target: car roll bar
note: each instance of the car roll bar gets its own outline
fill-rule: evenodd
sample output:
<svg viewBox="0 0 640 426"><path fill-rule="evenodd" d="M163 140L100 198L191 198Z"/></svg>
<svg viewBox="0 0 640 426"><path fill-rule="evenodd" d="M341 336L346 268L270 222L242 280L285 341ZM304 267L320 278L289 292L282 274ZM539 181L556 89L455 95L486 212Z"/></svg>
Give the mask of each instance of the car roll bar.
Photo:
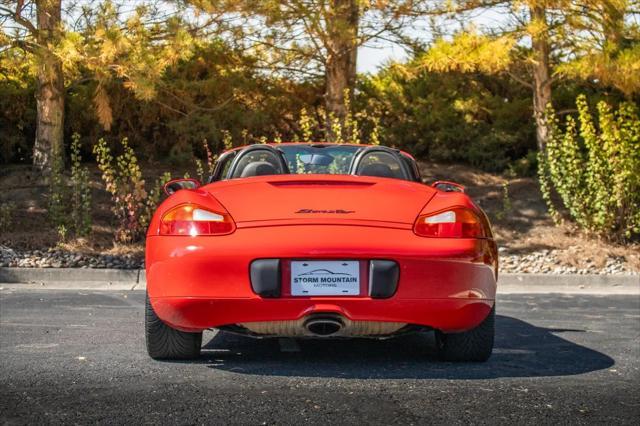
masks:
<svg viewBox="0 0 640 426"><path fill-rule="evenodd" d="M227 174L227 178L231 178L235 173L237 169L239 163L243 157L253 152L259 151L263 151L272 152L279 161L283 171L283 174L291 174L286 160L282 151L279 150L270 145L264 144L253 144L243 149L235 156Z"/></svg>
<svg viewBox="0 0 640 426"><path fill-rule="evenodd" d="M382 146L370 146L362 149L357 152L352 160L349 170L349 175L356 175L359 167L364 157L374 152L381 152L389 154L395 157L398 161L405 179L411 181L416 181L416 178L408 166L402 155L398 149Z"/></svg>

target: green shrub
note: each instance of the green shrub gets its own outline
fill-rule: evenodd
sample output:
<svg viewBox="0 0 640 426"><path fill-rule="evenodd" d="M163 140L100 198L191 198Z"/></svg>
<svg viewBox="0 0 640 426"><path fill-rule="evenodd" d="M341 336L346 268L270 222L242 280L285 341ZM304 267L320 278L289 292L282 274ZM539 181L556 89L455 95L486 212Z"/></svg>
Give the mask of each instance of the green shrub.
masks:
<svg viewBox="0 0 640 426"><path fill-rule="evenodd" d="M222 138L223 146L225 150L228 150L233 148L233 138L230 132L226 130L222 130Z"/></svg>
<svg viewBox="0 0 640 426"><path fill-rule="evenodd" d="M13 224L14 215L16 208L16 204L13 202L4 202L0 204L0 231L5 232L10 230Z"/></svg>
<svg viewBox="0 0 640 426"><path fill-rule="evenodd" d="M204 139L202 143L206 158L204 165L201 159L196 158L196 172L199 179L201 183L206 184L213 175L215 167L215 162L217 158L212 152L210 148L206 139Z"/></svg>
<svg viewBox="0 0 640 426"><path fill-rule="evenodd" d="M79 134L75 133L72 137L71 150L71 201L70 205L71 211L71 226L76 236L86 236L90 234L91 228L91 212L92 202L90 182L90 176L88 168L82 166L81 147Z"/></svg>
<svg viewBox="0 0 640 426"><path fill-rule="evenodd" d="M512 211L513 207L511 199L509 193L509 184L510 183L506 182L502 184L502 189L503 195L501 208L496 212L496 217L498 220L502 220L508 217Z"/></svg>
<svg viewBox="0 0 640 426"><path fill-rule="evenodd" d="M512 83L500 76L471 75L455 73L411 72L411 63L406 66L396 64L383 67L377 75L359 77L357 95L354 100L357 109L379 118L380 132L378 136L382 144L405 149L417 157L444 162L463 162L488 171L501 172L513 161L523 157L536 146L531 107L532 103L530 91Z"/></svg>
<svg viewBox="0 0 640 426"><path fill-rule="evenodd" d="M91 197L90 176L88 168L82 166L80 136L75 132L72 137L71 150L71 176L69 181L65 173L63 156L55 155L49 182L48 216L55 229L63 229L64 233L58 233L63 240L71 233L76 236L88 236L91 230Z"/></svg>
<svg viewBox="0 0 640 426"><path fill-rule="evenodd" d="M538 155L536 151L529 151L527 155L517 160L511 162L508 167L507 174L511 177L532 177L536 175L538 167Z"/></svg>
<svg viewBox="0 0 640 426"><path fill-rule="evenodd" d="M308 115L306 108L302 108L300 112L300 116L298 122L298 126L302 134L300 141L305 142L313 142L314 136L314 131L318 126L318 124L314 117ZM295 138L298 139L298 137Z"/></svg>
<svg viewBox="0 0 640 426"><path fill-rule="evenodd" d="M136 155L125 137L121 142L124 153L116 157L115 161L110 149L104 139L100 139L94 147L94 153L107 191L111 194L113 203L112 210L116 217L118 226L115 236L117 242L129 243L140 240L144 235L146 228L145 217L147 193L145 189L145 185Z"/></svg>
<svg viewBox="0 0 640 426"><path fill-rule="evenodd" d="M125 137L121 142L123 153L114 158L108 145L104 139L100 139L94 147L97 162L107 191L111 194L113 203L112 210L119 225L113 239L117 242L126 243L136 242L142 239L154 213L163 196L163 185L172 179L170 173L166 172L156 179L152 187L147 191L145 187L145 182L142 178L142 173L135 153ZM208 157L207 165L209 171L213 165L213 157Z"/></svg>
<svg viewBox="0 0 640 426"><path fill-rule="evenodd" d="M310 110L302 107L298 113L297 130L293 135L293 140L303 142L317 142L330 141L338 143L353 143L358 144L363 143L379 145L380 141L379 116L375 113L368 111L360 106L354 107L346 89L344 95L346 113L342 121L332 113L327 114L324 108L320 107Z"/></svg>
<svg viewBox="0 0 640 426"><path fill-rule="evenodd" d="M4 31L0 37L2 46L0 50L0 164L16 162L30 162L35 138L36 118L36 102L33 102L36 89L36 82L33 64L33 54L25 52L21 49L6 48L8 39L4 38Z"/></svg>
<svg viewBox="0 0 640 426"><path fill-rule="evenodd" d="M66 226L63 224L57 225L57 229L58 237L59 242L64 243L67 241L68 234L68 230Z"/></svg>
<svg viewBox="0 0 640 426"><path fill-rule="evenodd" d="M146 229L147 228L156 209L162 198L164 185L171 180L171 176L170 172L165 172L155 181L153 187L149 190L148 195L145 201L143 211L140 220L141 225Z"/></svg>
<svg viewBox="0 0 640 426"><path fill-rule="evenodd" d="M193 147L190 142L183 139L179 139L171 147L167 156L166 161L170 164L174 166L184 166L192 163L195 157L194 154Z"/></svg>
<svg viewBox="0 0 640 426"><path fill-rule="evenodd" d="M49 219L55 228L68 225L69 218L68 214L69 198L69 193L64 172L64 157L59 155L54 155L53 157L51 173L49 177L49 197L47 206Z"/></svg>
<svg viewBox="0 0 640 426"><path fill-rule="evenodd" d="M543 195L555 220L560 220L560 215L551 195L552 189L556 192L571 218L583 229L616 240L628 240L640 234L640 120L637 107L630 103L622 103L615 111L604 100L597 104L598 120L594 121L585 96L581 95L577 98L578 120L568 115L563 130L553 111L549 111L548 118L551 129L549 141L545 153L539 156L539 176Z"/></svg>

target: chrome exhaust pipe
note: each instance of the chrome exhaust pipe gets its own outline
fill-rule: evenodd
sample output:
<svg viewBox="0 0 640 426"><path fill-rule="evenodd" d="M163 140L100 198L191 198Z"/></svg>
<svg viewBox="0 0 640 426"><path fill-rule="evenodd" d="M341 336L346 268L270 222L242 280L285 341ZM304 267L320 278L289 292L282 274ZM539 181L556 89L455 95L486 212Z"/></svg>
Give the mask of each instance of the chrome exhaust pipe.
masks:
<svg viewBox="0 0 640 426"><path fill-rule="evenodd" d="M304 324L304 328L311 334L315 336L324 337L328 337L336 334L341 331L344 326L343 322L338 318L334 317L322 316L318 316L308 319Z"/></svg>

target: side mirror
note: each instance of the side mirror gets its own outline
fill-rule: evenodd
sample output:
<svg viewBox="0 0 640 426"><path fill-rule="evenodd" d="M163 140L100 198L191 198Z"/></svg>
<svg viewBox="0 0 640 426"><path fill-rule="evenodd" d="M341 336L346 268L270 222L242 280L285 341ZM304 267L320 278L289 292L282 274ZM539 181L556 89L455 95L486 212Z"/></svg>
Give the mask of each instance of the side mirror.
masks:
<svg viewBox="0 0 640 426"><path fill-rule="evenodd" d="M440 190L446 192L460 192L464 193L465 191L465 187L459 184L453 182L447 181L435 181L431 186L438 190Z"/></svg>
<svg viewBox="0 0 640 426"><path fill-rule="evenodd" d="M184 178L180 179L175 179L168 182L162 187L167 195L171 195L180 190L187 189L192 190L197 188L201 186L201 183L197 179L189 178Z"/></svg>

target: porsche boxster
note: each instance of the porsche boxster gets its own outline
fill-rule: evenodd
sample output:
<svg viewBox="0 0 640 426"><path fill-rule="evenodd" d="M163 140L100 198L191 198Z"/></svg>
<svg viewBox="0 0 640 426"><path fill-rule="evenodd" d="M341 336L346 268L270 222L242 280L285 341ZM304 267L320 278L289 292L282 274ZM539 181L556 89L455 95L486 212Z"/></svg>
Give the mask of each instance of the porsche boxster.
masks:
<svg viewBox="0 0 640 426"><path fill-rule="evenodd" d="M164 188L169 195L157 209L151 221L146 238L146 267L147 293L145 334L148 353L154 359L188 359L200 356L203 329L216 329L258 337L330 338L362 337L387 338L409 332L434 331L440 358L450 361L483 361L489 358L493 349L497 262L497 249L487 217L458 184L443 181L423 184L416 161L406 152L382 146L320 143L284 143L244 146L221 153L207 185L192 179L171 180Z"/></svg>

